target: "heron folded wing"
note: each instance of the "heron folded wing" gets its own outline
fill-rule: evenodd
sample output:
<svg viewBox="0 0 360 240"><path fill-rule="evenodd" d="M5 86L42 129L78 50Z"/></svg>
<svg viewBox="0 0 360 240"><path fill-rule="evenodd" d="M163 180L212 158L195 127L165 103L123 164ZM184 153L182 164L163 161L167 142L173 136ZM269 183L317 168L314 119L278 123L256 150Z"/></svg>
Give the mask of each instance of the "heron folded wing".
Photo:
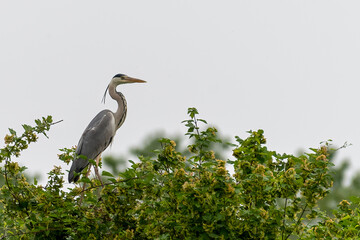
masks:
<svg viewBox="0 0 360 240"><path fill-rule="evenodd" d="M78 178L74 177L74 172L79 173L86 167L89 163L88 159L94 159L102 153L108 146L111 142L116 131L115 119L113 113L109 110L104 110L95 116L95 117L89 124L82 135L80 139L75 153L76 155L69 172L69 182L74 181L75 183Z"/></svg>

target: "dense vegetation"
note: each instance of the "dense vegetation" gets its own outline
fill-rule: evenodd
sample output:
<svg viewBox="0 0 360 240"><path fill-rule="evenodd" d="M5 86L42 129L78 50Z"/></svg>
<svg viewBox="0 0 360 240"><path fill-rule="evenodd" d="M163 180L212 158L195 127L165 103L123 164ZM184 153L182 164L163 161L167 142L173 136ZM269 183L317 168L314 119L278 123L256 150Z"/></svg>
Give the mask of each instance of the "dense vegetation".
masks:
<svg viewBox="0 0 360 240"><path fill-rule="evenodd" d="M343 199L331 214L318 210L317 205L329 192L333 184L333 179L329 169L333 165L329 158L333 151L330 144L326 143L299 156L278 153L267 149L263 130L251 131L246 139L235 137L237 144L232 144L234 158L230 160L221 159L216 151L216 144L221 144L216 128L207 126L206 120L197 119L197 110L191 107L188 111L189 119L184 121L188 136L194 141L188 147L188 154L177 152L175 141L166 138L160 139L161 147L154 150L155 156L139 155L139 162L131 162L131 166L117 174L102 170L105 182L103 187L99 180L84 177L79 181L87 186L84 190L81 185L64 191L63 186L65 173L60 167L56 167L49 173L46 186L38 185L36 179L33 184L24 175L25 167L21 167L15 158L42 134L46 135L52 125L52 117L35 120L35 126L23 125L24 133L19 136L12 128L5 137L5 145L0 151L1 174L4 178L4 183L0 190L0 238L5 239L251 239L313 239L317 238L332 239L356 239L359 234L359 198L353 197L351 202ZM64 148L59 155L59 159L68 163L72 160L74 152L73 148ZM231 166L234 170L234 174L228 173ZM200 124L206 125L204 129L200 128Z"/></svg>

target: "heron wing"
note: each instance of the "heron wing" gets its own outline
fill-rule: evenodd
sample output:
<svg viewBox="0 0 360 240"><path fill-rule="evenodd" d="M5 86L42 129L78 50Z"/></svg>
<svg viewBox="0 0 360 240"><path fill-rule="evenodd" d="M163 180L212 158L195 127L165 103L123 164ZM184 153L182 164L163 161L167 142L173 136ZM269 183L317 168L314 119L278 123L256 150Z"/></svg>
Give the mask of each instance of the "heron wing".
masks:
<svg viewBox="0 0 360 240"><path fill-rule="evenodd" d="M78 180L78 176L74 176L74 173L80 173L89 163L88 159L94 159L98 156L108 147L112 140L115 134L116 130L115 120L114 115L110 110L103 110L95 116L93 120L89 124L83 133L79 141L75 154L76 154L69 173L69 182L76 181Z"/></svg>

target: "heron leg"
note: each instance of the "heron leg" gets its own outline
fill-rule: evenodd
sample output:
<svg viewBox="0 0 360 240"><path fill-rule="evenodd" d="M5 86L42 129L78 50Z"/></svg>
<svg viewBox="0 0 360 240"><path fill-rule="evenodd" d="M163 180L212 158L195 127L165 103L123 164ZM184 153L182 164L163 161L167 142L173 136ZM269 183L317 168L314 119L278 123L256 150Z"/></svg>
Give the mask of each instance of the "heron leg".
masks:
<svg viewBox="0 0 360 240"><path fill-rule="evenodd" d="M100 161L101 155L101 153L96 159L96 166L94 166L95 173L102 186L104 186L103 182L102 181L101 177L99 173L98 166Z"/></svg>
<svg viewBox="0 0 360 240"><path fill-rule="evenodd" d="M86 182L83 183L83 184L81 196L79 202L79 204L80 206L84 197L85 188L86 186ZM90 173L91 169L90 165L88 168L87 174L86 172L86 177L88 177Z"/></svg>

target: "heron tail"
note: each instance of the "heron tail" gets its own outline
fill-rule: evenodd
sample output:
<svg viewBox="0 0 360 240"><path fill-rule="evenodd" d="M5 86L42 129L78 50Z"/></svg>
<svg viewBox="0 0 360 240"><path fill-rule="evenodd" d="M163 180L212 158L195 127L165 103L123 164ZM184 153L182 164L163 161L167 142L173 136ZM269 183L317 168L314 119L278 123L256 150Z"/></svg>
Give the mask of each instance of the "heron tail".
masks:
<svg viewBox="0 0 360 240"><path fill-rule="evenodd" d="M81 171L86 168L89 163L89 161L81 157L77 157L73 162L69 172L68 179L69 183L73 182L76 183L79 179Z"/></svg>

